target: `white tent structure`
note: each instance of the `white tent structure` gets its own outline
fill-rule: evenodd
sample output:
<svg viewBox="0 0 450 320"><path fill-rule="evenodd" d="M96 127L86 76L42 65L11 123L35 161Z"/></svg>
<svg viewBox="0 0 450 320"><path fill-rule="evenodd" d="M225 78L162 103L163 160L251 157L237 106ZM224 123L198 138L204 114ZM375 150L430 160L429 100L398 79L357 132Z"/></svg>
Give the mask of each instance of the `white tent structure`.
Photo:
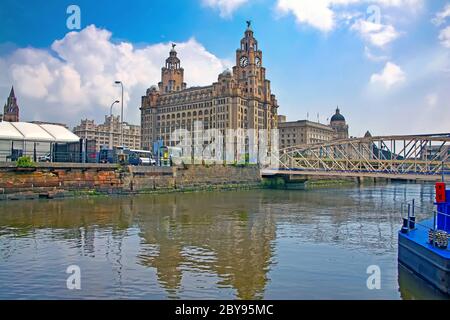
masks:
<svg viewBox="0 0 450 320"><path fill-rule="evenodd" d="M68 143L80 141L80 138L63 126L48 124L38 124L23 122L0 122L0 161L6 161L13 160L19 155L26 155L34 158L45 155L50 153L52 149L52 145L56 143Z"/></svg>

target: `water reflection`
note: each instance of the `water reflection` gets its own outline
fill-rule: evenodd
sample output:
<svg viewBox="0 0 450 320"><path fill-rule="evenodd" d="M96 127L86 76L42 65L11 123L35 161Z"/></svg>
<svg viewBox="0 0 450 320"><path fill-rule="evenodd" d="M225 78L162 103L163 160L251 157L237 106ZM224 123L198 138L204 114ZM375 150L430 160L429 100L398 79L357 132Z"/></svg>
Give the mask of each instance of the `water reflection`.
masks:
<svg viewBox="0 0 450 320"><path fill-rule="evenodd" d="M275 222L270 208L263 205L263 194L256 193L250 202L246 193L224 193L211 202L211 194L201 194L167 197L162 201L158 198L138 198L133 202L137 211L146 210L147 214L140 214L138 220L141 231L140 235L146 243L158 248L157 252L153 251L148 255L144 249L140 254L140 263L157 269L158 281L173 297L180 286L183 269L196 273L215 273L220 279L218 285L236 288L238 298L244 299L261 298L267 281L267 273L273 251L272 242L275 238Z"/></svg>
<svg viewBox="0 0 450 320"><path fill-rule="evenodd" d="M419 205L431 208L432 185L397 185L393 184L388 186L300 191L271 191L265 190L81 199L0 203L0 269L4 271L0 275L0 297L12 298L25 297L73 297L59 283L66 275L52 275L74 261L81 264L88 275L87 289L75 298L235 298L246 299L275 298L333 298L341 296L351 298L373 298L372 294L364 291L366 260L375 260L387 269L388 288L378 297L407 298L411 296L398 293L396 258L398 226L400 222L399 203L414 197ZM324 261L338 261L353 256L355 251L360 257L339 270L339 283L332 280L336 275ZM27 280L19 277L29 273L42 278L39 287L48 287L47 293L38 292L36 281L30 281L30 289L26 288ZM308 281L327 282L328 287L318 285L310 288L305 285ZM16 287L12 279L24 282ZM34 262L30 268L23 266L30 261ZM313 253L303 253L312 247ZM336 292L329 290L330 285Z"/></svg>

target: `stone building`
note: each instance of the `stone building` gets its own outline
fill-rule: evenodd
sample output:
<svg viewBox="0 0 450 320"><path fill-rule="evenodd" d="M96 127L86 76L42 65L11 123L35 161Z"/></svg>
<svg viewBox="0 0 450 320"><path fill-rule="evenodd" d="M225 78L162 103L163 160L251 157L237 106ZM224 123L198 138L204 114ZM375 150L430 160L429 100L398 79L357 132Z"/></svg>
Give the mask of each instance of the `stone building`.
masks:
<svg viewBox="0 0 450 320"><path fill-rule="evenodd" d="M112 147L122 145L121 140L121 131L120 129L121 125L119 116L109 115L111 116L105 116L105 122L102 124L95 124L94 120L83 119L80 124L73 129L73 132L81 138L91 139L95 139L97 151L99 151L101 146L104 146L111 149ZM141 149L141 128L137 125L131 125L125 122L123 125L123 146L133 149Z"/></svg>
<svg viewBox="0 0 450 320"><path fill-rule="evenodd" d="M290 122L282 121L287 118L284 116L278 116L279 121L278 125L279 131L279 146L281 149L294 146L303 145L308 145L340 139L347 139L349 136L348 130L349 128L344 117L340 112L338 107L335 114L331 118L330 124L328 125L323 124L306 120L302 120Z"/></svg>
<svg viewBox="0 0 450 320"><path fill-rule="evenodd" d="M143 149L152 150L154 142L162 140L164 145L174 145L175 141L171 141L171 133L176 129L192 129L195 121L202 121L203 129L218 129L223 135L227 134L228 129L272 129L277 128L277 110L278 106L276 98L271 92L270 81L266 79L266 70L263 66L263 54L259 47L249 21L248 26L236 52L236 63L232 70L225 71L218 76L218 81L208 86L187 88L184 78L184 70L173 45L164 67L162 68L161 81L157 87L153 86L147 90L146 95L142 97L141 109L142 143Z"/></svg>
<svg viewBox="0 0 450 320"><path fill-rule="evenodd" d="M15 96L14 89L12 86L8 99L7 97L7 101L4 106L4 112L2 117L2 121L13 122L19 122L19 106L18 106L16 97Z"/></svg>
<svg viewBox="0 0 450 320"><path fill-rule="evenodd" d="M278 125L280 123L283 123L287 121L287 117L284 115L278 115L277 118Z"/></svg>
<svg viewBox="0 0 450 320"><path fill-rule="evenodd" d="M308 145L323 142L334 140L336 136L336 132L330 126L306 120L298 120L300 121L288 122L281 122L278 124L279 128L279 147L283 149L288 147L302 145Z"/></svg>

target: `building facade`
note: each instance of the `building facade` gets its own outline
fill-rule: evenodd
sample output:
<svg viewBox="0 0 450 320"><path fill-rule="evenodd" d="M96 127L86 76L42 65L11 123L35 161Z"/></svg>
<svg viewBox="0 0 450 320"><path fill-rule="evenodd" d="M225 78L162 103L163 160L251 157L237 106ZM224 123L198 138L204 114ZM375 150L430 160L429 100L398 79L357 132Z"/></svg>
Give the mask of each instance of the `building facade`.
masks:
<svg viewBox="0 0 450 320"><path fill-rule="evenodd" d="M147 90L146 95L142 97L141 109L142 143L143 149L152 150L154 142L162 141L164 145L176 145L175 141L171 141L171 133L177 129L185 129L190 131L196 121L201 121L204 129L218 129L226 136L228 129L252 129L256 130L277 128L277 110L278 106L276 98L271 92L270 81L266 79L266 70L263 66L263 54L259 47L249 21L248 26L236 52L236 63L232 70L225 71L219 75L217 81L209 86L188 88L184 80L184 70L173 45L164 67L162 68L161 81L157 87L153 86Z"/></svg>
<svg viewBox="0 0 450 320"><path fill-rule="evenodd" d="M16 96L15 98L14 88L12 87L8 98L4 106L4 112L2 117L2 121L13 122L19 122L19 105L18 107Z"/></svg>
<svg viewBox="0 0 450 320"><path fill-rule="evenodd" d="M336 132L330 126L306 120L298 120L300 121L288 122L279 122L279 145L281 149L294 146L315 144L316 143L325 142L334 140L336 136Z"/></svg>
<svg viewBox="0 0 450 320"><path fill-rule="evenodd" d="M331 118L330 124L328 125L323 124L306 120L302 120L290 122L285 122L286 116L278 116L279 121L278 125L279 131L279 146L281 149L291 147L303 145L308 145L326 142L339 139L347 139L349 136L348 130L349 128L344 117L340 112L338 107L335 114Z"/></svg>
<svg viewBox="0 0 450 320"><path fill-rule="evenodd" d="M109 115L111 116L105 116L105 122L102 124L95 124L94 120L83 119L80 124L73 129L73 132L81 138L96 140L96 148L98 152L102 146L111 149L116 146L122 145L121 140L121 125L119 116ZM141 149L141 127L137 125L131 125L127 123L123 123L123 146L133 149Z"/></svg>

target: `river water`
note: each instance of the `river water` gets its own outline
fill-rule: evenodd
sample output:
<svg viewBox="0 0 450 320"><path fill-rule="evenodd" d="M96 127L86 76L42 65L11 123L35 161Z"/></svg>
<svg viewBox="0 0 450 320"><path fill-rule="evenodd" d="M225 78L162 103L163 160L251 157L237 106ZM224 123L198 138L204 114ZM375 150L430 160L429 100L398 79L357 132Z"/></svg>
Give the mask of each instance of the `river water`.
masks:
<svg viewBox="0 0 450 320"><path fill-rule="evenodd" d="M7 299L237 299L439 299L444 297L404 269L397 267L397 232L401 223L400 207L402 202L414 198L418 206L431 213L434 194L433 184L390 184L383 185L300 191L264 190L187 193L115 197L80 198L76 199L0 202L0 298ZM72 265L79 266L81 290L68 290L66 282L68 277L67 268ZM378 266L380 271L381 289L368 290L368 266Z"/></svg>

